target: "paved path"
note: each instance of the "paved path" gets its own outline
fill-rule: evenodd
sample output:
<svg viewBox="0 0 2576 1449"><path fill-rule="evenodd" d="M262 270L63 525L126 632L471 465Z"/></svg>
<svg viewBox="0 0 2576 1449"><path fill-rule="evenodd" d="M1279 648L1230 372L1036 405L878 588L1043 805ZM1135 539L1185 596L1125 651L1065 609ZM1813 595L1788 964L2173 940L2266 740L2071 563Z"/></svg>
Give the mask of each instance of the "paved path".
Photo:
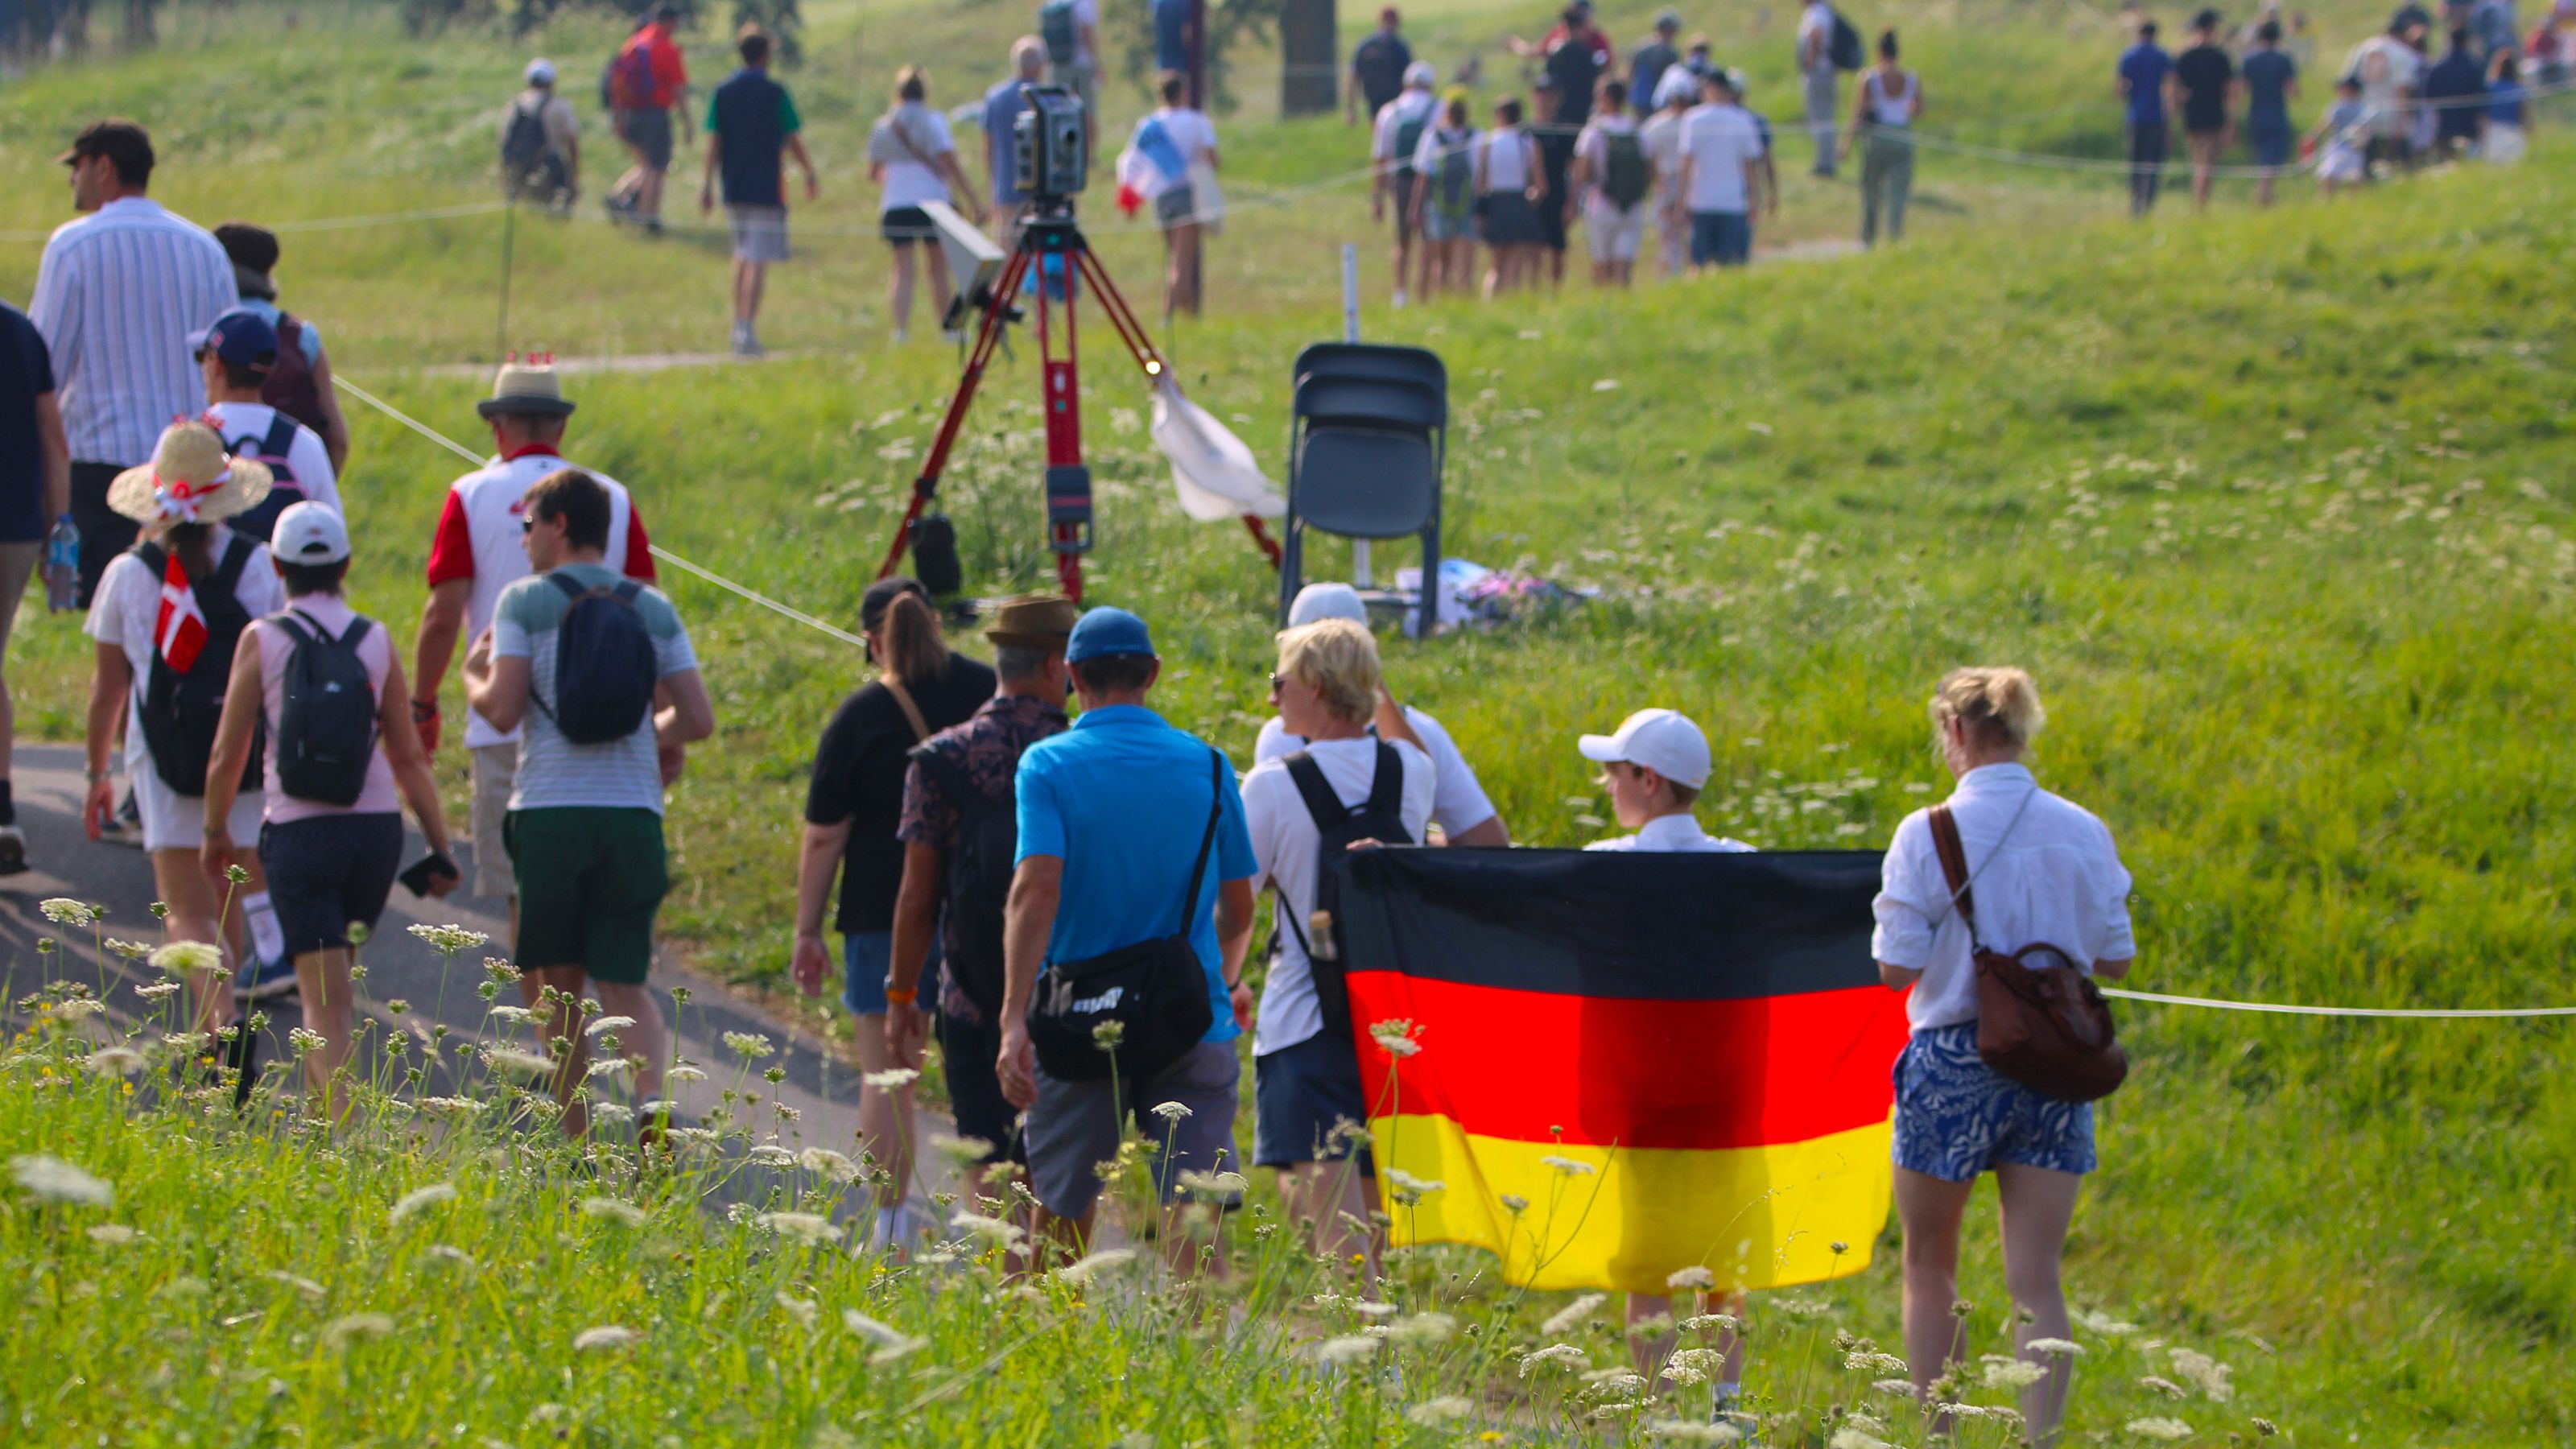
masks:
<svg viewBox="0 0 2576 1449"><path fill-rule="evenodd" d="M77 819L83 784L81 750L72 746L20 744L15 752L13 788L32 870L0 882L0 1002L13 1001L42 985L48 963L34 948L40 935L66 939L53 968L99 987L90 943L44 920L37 908L42 899L63 895L106 907L105 935L159 943L160 933L147 908L157 898L149 858L137 848L87 841ZM779 1140L791 1146L826 1146L855 1155L859 1077L808 1034L756 1010L696 974L662 963L653 976L666 1017L674 1019L680 1055L707 1068L706 1082L676 1084L671 1096L690 1119L699 1121L737 1075L737 1060L720 1045L726 1031L761 1032L784 1050L759 1066L780 1065L788 1074L774 1089L754 1075L749 1085L801 1114L797 1122L777 1125ZM507 903L457 893L442 900L414 898L398 884L386 914L361 956L367 968L361 1003L385 1028L406 1030L425 1040L431 1024L446 1023L451 1035L470 1038L484 1031L486 1004L477 994L483 955L507 956ZM404 928L414 924L457 924L492 936L487 949L462 953L452 968ZM110 956L104 996L119 1022L130 1022L146 1009L129 988L160 977L158 972L132 968ZM285 1061L284 1034L302 1019L291 999L265 1004L270 1020L259 1060ZM916 1142L952 1129L945 1119L923 1112L916 1121ZM692 1000L676 1014L666 990L674 984L689 987ZM414 830L406 834L406 864L427 852ZM936 1171L935 1154L924 1152L923 1172ZM384 1003L400 1000L409 1010L396 1015ZM763 1104L764 1129L776 1121Z"/></svg>

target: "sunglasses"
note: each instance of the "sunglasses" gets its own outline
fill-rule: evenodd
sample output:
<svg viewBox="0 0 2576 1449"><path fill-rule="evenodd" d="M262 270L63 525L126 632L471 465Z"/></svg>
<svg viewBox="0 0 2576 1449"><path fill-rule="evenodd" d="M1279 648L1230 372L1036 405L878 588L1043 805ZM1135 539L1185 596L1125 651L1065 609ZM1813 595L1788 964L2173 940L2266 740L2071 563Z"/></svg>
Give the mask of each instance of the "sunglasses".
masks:
<svg viewBox="0 0 2576 1449"><path fill-rule="evenodd" d="M1275 671L1268 675L1269 693L1274 697L1280 694L1286 682L1285 677Z"/></svg>

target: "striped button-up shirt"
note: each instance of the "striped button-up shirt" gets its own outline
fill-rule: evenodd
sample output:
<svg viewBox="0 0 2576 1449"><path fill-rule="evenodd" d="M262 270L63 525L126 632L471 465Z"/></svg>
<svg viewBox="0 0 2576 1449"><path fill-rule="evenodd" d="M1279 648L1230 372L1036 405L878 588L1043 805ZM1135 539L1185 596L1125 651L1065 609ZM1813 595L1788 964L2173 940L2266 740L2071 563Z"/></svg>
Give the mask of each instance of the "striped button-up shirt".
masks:
<svg viewBox="0 0 2576 1449"><path fill-rule="evenodd" d="M59 227L45 246L29 311L51 350L73 460L131 466L148 461L163 430L178 416L194 417L205 408L203 377L187 346L187 337L237 302L239 293L232 264L212 234L144 197L127 197Z"/></svg>

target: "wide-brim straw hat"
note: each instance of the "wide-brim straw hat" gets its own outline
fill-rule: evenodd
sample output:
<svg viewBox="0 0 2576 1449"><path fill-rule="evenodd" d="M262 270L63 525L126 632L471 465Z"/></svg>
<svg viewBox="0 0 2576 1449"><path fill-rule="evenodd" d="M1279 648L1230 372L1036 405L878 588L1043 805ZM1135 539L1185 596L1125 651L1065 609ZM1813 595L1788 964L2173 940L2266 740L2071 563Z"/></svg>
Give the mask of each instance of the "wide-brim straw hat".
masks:
<svg viewBox="0 0 2576 1449"><path fill-rule="evenodd" d="M492 396L477 403L478 413L487 420L502 415L567 416L576 410L576 405L562 395L559 375L550 358L506 361L496 375Z"/></svg>
<svg viewBox="0 0 2576 1449"><path fill-rule="evenodd" d="M997 607L993 624L985 632L986 639L995 645L1027 648L1060 649L1065 645L1082 611L1061 594L1033 594L1004 599Z"/></svg>
<svg viewBox="0 0 2576 1449"><path fill-rule="evenodd" d="M115 513L144 523L215 522L245 513L265 500L272 488L273 472L263 463L227 455L221 436L203 421L183 421L167 427L156 444L152 463L120 472L109 485L106 502Z"/></svg>

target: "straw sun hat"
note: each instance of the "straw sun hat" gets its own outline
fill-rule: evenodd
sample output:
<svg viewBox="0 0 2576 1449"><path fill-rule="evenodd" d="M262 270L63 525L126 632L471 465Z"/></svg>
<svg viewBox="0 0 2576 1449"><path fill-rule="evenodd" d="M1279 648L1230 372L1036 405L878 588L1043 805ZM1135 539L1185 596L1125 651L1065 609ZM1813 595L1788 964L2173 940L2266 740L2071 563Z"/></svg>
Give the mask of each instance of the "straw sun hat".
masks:
<svg viewBox="0 0 2576 1449"><path fill-rule="evenodd" d="M106 502L117 514L145 523L211 523L235 516L258 506L269 495L274 477L264 463L227 456L221 436L203 421L181 421L168 427L157 442L151 463L119 473L110 484Z"/></svg>

